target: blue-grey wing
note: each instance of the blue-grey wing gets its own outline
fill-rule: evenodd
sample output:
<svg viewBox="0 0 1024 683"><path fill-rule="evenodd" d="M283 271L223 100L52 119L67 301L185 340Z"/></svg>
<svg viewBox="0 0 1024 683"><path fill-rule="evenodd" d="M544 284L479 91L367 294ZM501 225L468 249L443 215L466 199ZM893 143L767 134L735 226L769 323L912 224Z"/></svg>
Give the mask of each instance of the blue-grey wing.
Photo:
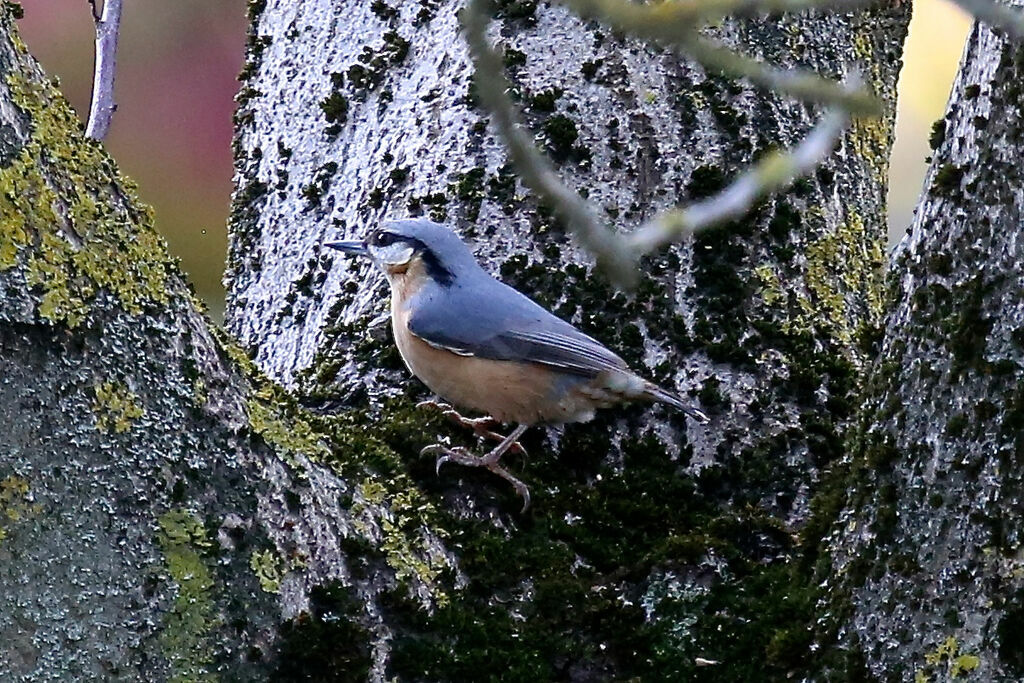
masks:
<svg viewBox="0 0 1024 683"><path fill-rule="evenodd" d="M479 285L445 290L425 291L416 297L408 323L410 332L431 345L460 354L498 360L513 360L541 364L573 374L590 377L607 370L622 370L628 368L621 358L595 340L549 312L515 290L491 279L485 283L471 283Z"/></svg>

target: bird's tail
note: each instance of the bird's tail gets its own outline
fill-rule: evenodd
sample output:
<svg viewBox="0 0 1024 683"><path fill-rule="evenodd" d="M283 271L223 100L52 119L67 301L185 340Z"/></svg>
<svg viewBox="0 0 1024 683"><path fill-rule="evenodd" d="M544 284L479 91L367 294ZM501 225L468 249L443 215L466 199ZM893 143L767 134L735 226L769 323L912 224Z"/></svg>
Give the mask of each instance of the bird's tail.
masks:
<svg viewBox="0 0 1024 683"><path fill-rule="evenodd" d="M689 416L702 424L706 424L710 422L710 418L700 410L685 402L682 398L675 394L652 383L648 382L645 388L645 394L649 397L660 402L670 405L682 411Z"/></svg>

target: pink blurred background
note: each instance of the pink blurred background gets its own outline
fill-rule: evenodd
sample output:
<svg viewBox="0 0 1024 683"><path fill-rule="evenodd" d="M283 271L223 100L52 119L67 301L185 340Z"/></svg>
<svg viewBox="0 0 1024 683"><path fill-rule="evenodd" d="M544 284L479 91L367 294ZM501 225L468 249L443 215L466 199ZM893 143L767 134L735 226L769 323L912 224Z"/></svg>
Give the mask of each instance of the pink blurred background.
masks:
<svg viewBox="0 0 1024 683"><path fill-rule="evenodd" d="M232 162L231 151L233 101L243 57L246 25L244 0L129 0L124 3L115 94L118 106L106 145L122 170L137 182L143 199L155 207L157 224L215 318L221 316L223 307L222 275L226 248L226 219L231 189ZM22 3L25 17L18 23L25 42L50 75L59 75L62 89L82 118L88 117L93 53L93 23L88 0L27 0Z"/></svg>
<svg viewBox="0 0 1024 683"><path fill-rule="evenodd" d="M231 115L243 53L246 25L244 0L130 0L125 3L120 42L116 94L118 108L106 146L125 172L137 181L143 198L156 208L157 224L216 319L223 314L222 276L226 245L225 225L231 190ZM940 0L916 0L900 86L900 102L890 187L890 235L894 241L904 234L922 184L931 123L941 116L968 28L968 20L958 9ZM93 49L93 25L87 0L22 0L25 16L19 23L25 42L50 74L60 77L63 90L83 118L88 115Z"/></svg>

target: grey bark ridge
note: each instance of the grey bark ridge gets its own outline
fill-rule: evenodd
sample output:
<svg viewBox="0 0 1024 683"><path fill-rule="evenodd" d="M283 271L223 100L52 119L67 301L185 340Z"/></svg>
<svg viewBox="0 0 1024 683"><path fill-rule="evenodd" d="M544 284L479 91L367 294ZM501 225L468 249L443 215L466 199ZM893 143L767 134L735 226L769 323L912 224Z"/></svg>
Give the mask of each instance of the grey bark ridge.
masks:
<svg viewBox="0 0 1024 683"><path fill-rule="evenodd" d="M893 255L892 295L895 304L886 322L884 341L869 384L862 431L853 454L848 502L831 543L834 578L829 579L831 595L847 591L854 611L840 643L861 651L873 674L908 679L920 674L937 681L948 675L980 680L1019 680L1024 674L1024 586L1018 569L1021 544L1020 510L1024 504L1020 459L1024 446L1021 383L1024 302L1021 271L1024 218L1024 123L1022 119L1024 54L1019 44L977 23L970 34L945 116L937 122L932 141L936 148L913 224Z"/></svg>
<svg viewBox="0 0 1024 683"><path fill-rule="evenodd" d="M97 143L87 140L75 114L25 50L14 28L12 5L0 9L0 211L4 215L0 247L0 527L0 671L19 680L159 680L268 679L285 670L312 630L325 629L341 643L331 654L350 668L382 677L389 633L374 605L381 587L428 610L457 578L450 554L426 523L431 506L401 487L402 476L383 478L357 461L339 462L341 448L329 428L313 424L204 316L153 227L151 214ZM344 612L343 629L296 615ZM358 573L351 570L352 546L361 548ZM378 459L390 457L386 446L377 444Z"/></svg>
<svg viewBox="0 0 1024 683"><path fill-rule="evenodd" d="M763 578L794 557L793 535L805 519L821 470L840 457L865 366L858 342L881 321L885 231L884 200L897 71L908 8L897 3L851 14L810 13L722 24L715 37L782 66L798 64L835 78L859 68L887 105L882 120L858 120L821 171L744 219L650 258L647 277L633 296L615 292L593 273L588 260L516 180L483 112L474 105L468 61L456 20L460 3L337 3L268 1L254 12L238 117L234 208L230 226L227 324L261 369L321 411L383 415L375 430L401 424L406 471L448 517L438 523L459 539L458 562L468 584L432 621L414 610L395 610L390 674L419 680L469 676L485 651L517 663L510 676L696 676L698 658L723 661L698 673L728 681L761 675L768 664L746 654L772 640L771 672L812 666L796 644L808 628L765 623L779 606L744 602L751 576ZM324 240L358 237L382 219L420 214L449 222L469 240L485 268L595 336L653 379L699 400L717 418L712 428L692 433L673 415L633 407L524 445L532 453L545 453L522 474L534 494L534 518L517 519L495 505L494 488L470 475L440 480L412 454L435 437L408 408L427 394L406 374L380 320L386 305L386 286L367 266L320 253ZM567 180L627 230L660 210L716 190L757 154L799 141L819 115L810 107L704 73L684 59L622 38L557 6L502 2L491 35L500 45L528 124ZM612 614L616 637L590 625L554 623L554 614ZM562 600L556 610L537 609L537 594ZM620 635L643 632L652 653ZM755 542L740 549L725 528ZM801 597L780 589L779 604ZM627 579L617 561L634 567ZM600 601L618 595L615 609Z"/></svg>

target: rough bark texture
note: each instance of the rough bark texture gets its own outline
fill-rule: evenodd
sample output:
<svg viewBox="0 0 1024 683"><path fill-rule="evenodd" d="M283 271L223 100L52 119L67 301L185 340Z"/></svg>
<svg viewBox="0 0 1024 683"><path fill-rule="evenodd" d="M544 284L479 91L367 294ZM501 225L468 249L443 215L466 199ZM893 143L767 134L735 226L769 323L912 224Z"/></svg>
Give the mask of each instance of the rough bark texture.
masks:
<svg viewBox="0 0 1024 683"><path fill-rule="evenodd" d="M849 494L832 547L835 574L828 581L830 610L852 617L841 634L845 648L860 649L872 673L893 680L938 680L969 676L971 680L1020 680L1024 675L1024 584L1021 577L1024 434L1024 285L1021 265L1024 261L1024 115L1024 48L987 28L976 26L970 37L946 116L937 123L932 137L935 154L914 224L894 255L893 306L868 391L862 429L846 469Z"/></svg>
<svg viewBox="0 0 1024 683"><path fill-rule="evenodd" d="M0 425L0 670L6 680L213 680L218 673L231 680L287 679L304 675L323 680L307 659L354 677L383 674L388 630L376 605L383 589L423 610L446 599L437 577L453 565L429 521L433 509L396 469L398 458L377 436L357 438L342 420L330 428L302 415L289 398L259 375L248 359L206 320L153 228L151 215L96 142L85 139L77 118L25 50L14 29L12 4L0 6Z"/></svg>
<svg viewBox="0 0 1024 683"><path fill-rule="evenodd" d="M472 94L470 72L453 2L387 3L270 0L251 4L252 30L238 117L237 172L228 272L228 325L267 374L301 393L310 408L351 417L351 430L383 430L402 457L393 471L407 473L424 499L437 506L437 528L456 557L457 579L432 613L400 596L377 608L390 628L388 674L404 680L449 680L477 676L500 660L509 679L697 676L697 656L723 662L698 672L702 680L756 680L818 665L810 649L816 589L795 557L793 532L806 520L821 469L837 459L861 383L860 339L870 339L881 317L885 179L892 124L894 87L908 7L884 7L849 15L810 14L725 24L716 31L723 41L770 60L839 77L858 66L887 104L883 119L857 121L823 169L744 218L649 259L642 286L630 296L611 289L569 241L558 222L519 185ZM366 266L320 252L325 239L360 236L379 220L413 214L447 220L470 239L485 266L605 342L653 378L694 397L716 418L711 427L688 431L680 417L637 406L607 413L594 423L526 439L534 459L516 467L534 491L534 513L522 518L502 482L457 469L435 477L432 460L416 455L439 431L411 407L424 390L409 379L378 317L386 311L386 287ZM759 153L798 140L817 116L808 107L711 76L672 54L649 48L544 4L502 2L493 31L529 126L571 184L585 193L625 230L660 209L711 193ZM829 518L804 530L813 546Z"/></svg>

